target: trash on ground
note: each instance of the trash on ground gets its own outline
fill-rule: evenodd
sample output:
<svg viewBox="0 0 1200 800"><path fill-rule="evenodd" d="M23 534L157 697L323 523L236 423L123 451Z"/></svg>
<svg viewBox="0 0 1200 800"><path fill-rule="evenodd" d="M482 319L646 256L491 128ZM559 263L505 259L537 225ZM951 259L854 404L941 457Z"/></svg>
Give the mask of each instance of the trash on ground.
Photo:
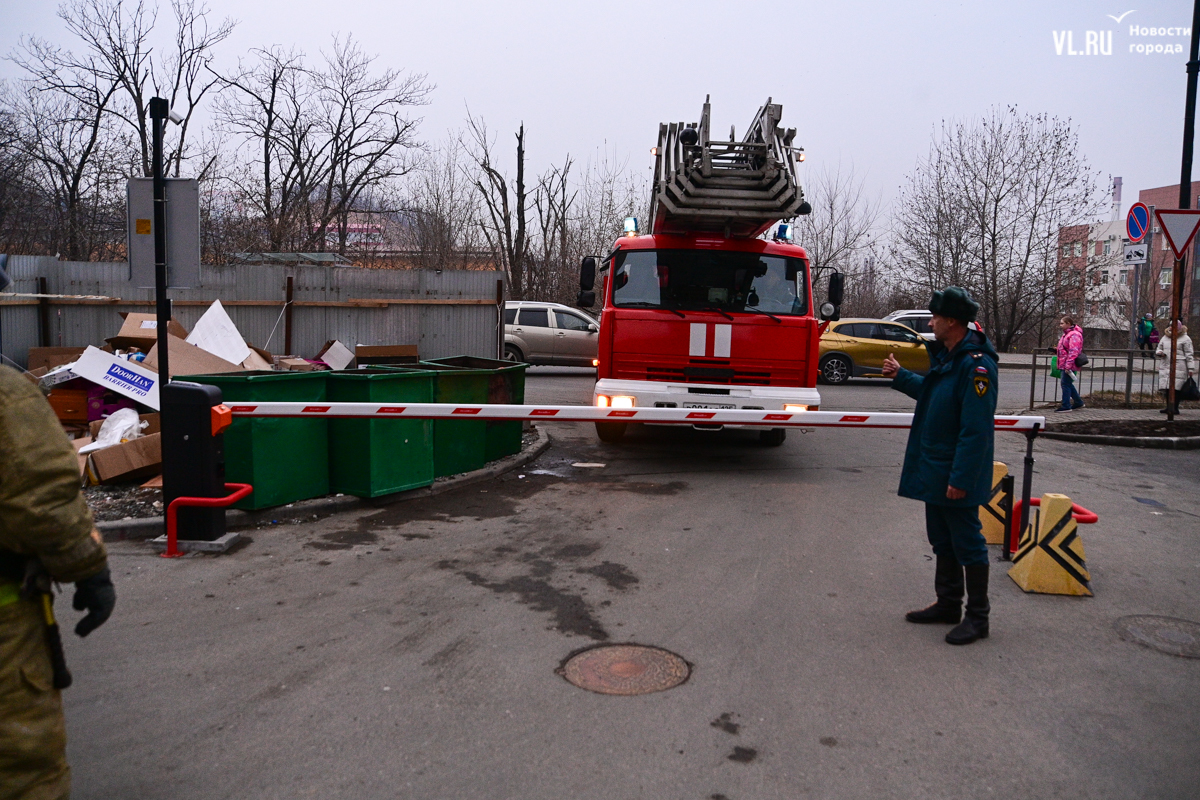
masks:
<svg viewBox="0 0 1200 800"><path fill-rule="evenodd" d="M207 374L216 374L243 371L244 367L240 364L231 362L173 335L167 336L168 346L170 377ZM158 371L158 347L156 343L150 350L143 362L143 366Z"/></svg>
<svg viewBox="0 0 1200 800"><path fill-rule="evenodd" d="M355 354L338 340L329 340L317 355L316 360L323 362L336 371L352 368L355 358Z"/></svg>
<svg viewBox="0 0 1200 800"><path fill-rule="evenodd" d="M215 300L197 322L190 334L186 336L186 342L219 357L228 362L239 365L249 357L252 352L219 300Z"/></svg>

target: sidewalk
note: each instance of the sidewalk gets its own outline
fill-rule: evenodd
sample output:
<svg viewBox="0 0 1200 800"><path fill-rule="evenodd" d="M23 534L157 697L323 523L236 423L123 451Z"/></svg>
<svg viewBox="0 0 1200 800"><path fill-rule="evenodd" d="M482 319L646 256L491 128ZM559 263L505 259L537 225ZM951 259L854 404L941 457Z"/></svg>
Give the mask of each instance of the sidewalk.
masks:
<svg viewBox="0 0 1200 800"><path fill-rule="evenodd" d="M1086 407L1066 413L1055 413L1053 408L1043 407L1022 410L1014 413L1025 415L1042 415L1046 417L1048 426L1059 422L1131 421L1138 420L1160 421L1165 419L1165 415L1161 414L1157 408L1121 409ZM1187 419L1197 419L1197 410L1184 406L1180 417Z"/></svg>

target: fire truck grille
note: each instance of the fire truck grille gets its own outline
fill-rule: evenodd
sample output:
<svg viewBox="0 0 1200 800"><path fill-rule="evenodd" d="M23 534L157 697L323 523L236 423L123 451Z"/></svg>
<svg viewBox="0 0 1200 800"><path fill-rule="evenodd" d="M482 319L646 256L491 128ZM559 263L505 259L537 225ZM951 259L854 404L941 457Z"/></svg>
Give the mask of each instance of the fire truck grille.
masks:
<svg viewBox="0 0 1200 800"><path fill-rule="evenodd" d="M647 366L646 371L646 379L657 381L674 381L692 383L739 385L770 385L771 373L767 371L748 371L731 368L691 366L680 368L673 367Z"/></svg>

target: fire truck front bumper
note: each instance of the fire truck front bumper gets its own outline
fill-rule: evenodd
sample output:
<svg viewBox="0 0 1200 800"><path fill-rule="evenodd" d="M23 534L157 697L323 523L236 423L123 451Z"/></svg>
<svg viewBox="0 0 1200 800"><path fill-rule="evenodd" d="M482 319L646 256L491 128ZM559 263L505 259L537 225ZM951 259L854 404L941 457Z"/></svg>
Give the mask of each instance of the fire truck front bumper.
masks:
<svg viewBox="0 0 1200 800"><path fill-rule="evenodd" d="M593 405L615 407L682 408L776 410L800 411L805 410L819 410L821 400L819 392L814 388L766 386L709 385L705 384L678 384L667 382L602 379L597 381L593 397ZM743 428L753 426L733 425L695 425L699 429Z"/></svg>

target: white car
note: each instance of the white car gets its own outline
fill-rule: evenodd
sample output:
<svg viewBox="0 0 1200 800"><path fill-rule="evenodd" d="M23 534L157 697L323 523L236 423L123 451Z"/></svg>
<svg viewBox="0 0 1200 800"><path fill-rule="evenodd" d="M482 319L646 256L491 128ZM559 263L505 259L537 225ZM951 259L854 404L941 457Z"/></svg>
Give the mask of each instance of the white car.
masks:
<svg viewBox="0 0 1200 800"><path fill-rule="evenodd" d="M928 325L933 313L925 309L895 310L882 319L886 321L900 323L914 330L923 338L929 341L934 341L936 337ZM975 322L971 322L968 327L973 330L983 332L982 327Z"/></svg>

